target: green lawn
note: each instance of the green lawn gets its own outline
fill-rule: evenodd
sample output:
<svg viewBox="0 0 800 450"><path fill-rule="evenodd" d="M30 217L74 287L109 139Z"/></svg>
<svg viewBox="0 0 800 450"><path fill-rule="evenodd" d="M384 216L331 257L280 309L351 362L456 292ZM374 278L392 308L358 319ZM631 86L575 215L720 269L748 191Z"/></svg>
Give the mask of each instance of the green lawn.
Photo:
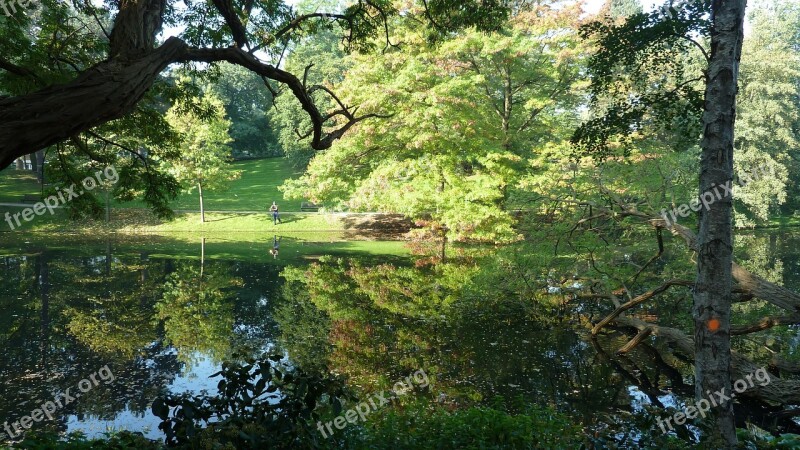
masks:
<svg viewBox="0 0 800 450"><path fill-rule="evenodd" d="M301 201L283 202L283 194L276 188L289 178L299 176L301 173L294 172L286 158L268 158L257 160L241 161L233 163L235 169L243 171L240 178L230 183L229 189L217 192L211 191L204 191L205 208L208 210L237 211L266 211L266 207L273 201L278 202L281 211L299 211ZM199 210L199 199L196 190L191 194L182 194L172 205L173 209Z"/></svg>
<svg viewBox="0 0 800 450"><path fill-rule="evenodd" d="M400 238L402 233L397 231L398 226L404 226L402 218L359 214L335 213L306 213L290 212L281 214L282 222L274 225L269 213L216 212L206 213L206 223L200 223L200 216L198 212L178 213L174 220L159 220L148 211L132 209L120 209L112 211L111 220L108 224L102 219L88 219L70 220L65 209L58 209L53 216L45 210L42 215L34 215L26 222L20 212L30 208L0 206L0 235L30 232L65 235L65 234L102 235L159 235L170 236L178 240L195 240L205 236L224 239L261 241L276 234L302 241L332 242L337 241L377 240L391 240ZM19 219L20 225L16 226L15 217Z"/></svg>
<svg viewBox="0 0 800 450"><path fill-rule="evenodd" d="M342 241L332 235L318 234L300 237L282 233L273 234L264 233L260 235L248 233L239 233L234 236L208 236L204 242L204 252L206 260L230 260L254 262L266 262L279 265L296 264L303 265L324 255L343 257L348 256L368 257L379 256L385 261L386 257L395 257L401 260L409 257L409 250L403 241ZM0 256L11 255L35 255L46 249L53 251L68 251L71 256L97 256L105 251L106 243L110 243L113 254L120 256L137 256L144 252L152 258L171 258L200 260L202 237L183 233L161 236L148 236L146 240L139 236L120 235L101 237L84 234L14 233L0 233ZM280 251L277 259L268 253L273 247L273 236L280 236Z"/></svg>
<svg viewBox="0 0 800 450"><path fill-rule="evenodd" d="M228 189L219 191L204 191L205 206L207 210L234 211L265 211L272 201L277 201L282 212L300 211L300 201L284 201L282 193L277 189L286 179L301 175L294 171L287 160L281 157L234 162L232 166L243 172L240 178L229 183ZM0 172L0 202L19 203L25 194L39 194L40 188L33 173L8 168ZM172 209L185 210L199 210L199 200L196 190L191 194L182 193L171 205ZM145 208L144 202L139 201L123 203L114 202L113 207L124 208Z"/></svg>
<svg viewBox="0 0 800 450"><path fill-rule="evenodd" d="M22 201L23 196L37 194L41 192L38 182L34 174L29 171L20 171L9 168L0 172L0 203L18 203Z"/></svg>
<svg viewBox="0 0 800 450"><path fill-rule="evenodd" d="M149 212L129 209L115 210L111 212L111 223L106 224L102 218L96 220L90 219L70 220L65 209L56 210L53 216L46 211L40 216L34 215L30 221L24 221L20 213L26 208L0 206L0 232L11 231L26 231L56 233L185 233L207 234L244 233L329 232L343 232L346 228L343 214L305 213L281 213L282 223L274 225L271 217L267 212L257 213L206 213L206 222L201 224L199 212L178 213L173 221L159 220L151 216ZM6 213L10 214L11 226L6 220ZM15 213L20 223L19 227L14 220Z"/></svg>
<svg viewBox="0 0 800 450"><path fill-rule="evenodd" d="M135 224L131 227L122 226L117 229L122 232L171 233L175 232L204 234L211 233L249 232L262 233L303 232L339 232L345 230L345 225L340 214L303 214L281 213L281 223L275 225L270 215L263 213L206 213L206 222L201 224L199 213L187 213L178 215L173 221L167 221L148 224Z"/></svg>

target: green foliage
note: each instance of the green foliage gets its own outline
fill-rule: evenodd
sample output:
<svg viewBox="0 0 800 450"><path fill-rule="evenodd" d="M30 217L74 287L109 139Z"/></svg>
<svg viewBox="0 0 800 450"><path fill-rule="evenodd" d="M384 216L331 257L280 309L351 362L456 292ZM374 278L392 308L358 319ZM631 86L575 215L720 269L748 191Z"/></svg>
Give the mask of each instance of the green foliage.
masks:
<svg viewBox="0 0 800 450"><path fill-rule="evenodd" d="M457 294L464 283L476 269L467 265L455 264L441 264L431 267L399 267L393 264L387 264L364 266L358 262L337 258L326 264L312 264L304 270L291 267L286 268L281 275L289 282L303 283L310 298L319 309L324 311L333 319L352 319L360 317L374 309L384 313L395 314L410 318L422 318L444 310L456 300ZM339 294L345 292L350 294L345 299ZM431 278L437 279L436 283L430 283Z"/></svg>
<svg viewBox="0 0 800 450"><path fill-rule="evenodd" d="M267 118L267 111L274 101L270 92L266 87L265 82L260 77L242 67L229 64L219 64L217 72L209 80L205 89L210 92L224 104L226 115L231 122L229 132L231 139L232 154L234 158L245 157L258 157L281 156L282 152L277 141L277 133L280 129L277 125L270 122Z"/></svg>
<svg viewBox="0 0 800 450"><path fill-rule="evenodd" d="M343 400L349 398L341 379L330 376L322 377L307 374L298 369L293 369L280 362L284 357L280 355L265 355L257 359L251 358L241 362L227 362L222 364L222 370L212 376L220 376L218 396L179 394L169 394L154 400L151 411L162 420L158 428L166 434L165 442L169 445L186 445L195 449L198 444L204 448L262 448L266 447L278 449L311 448L315 446L316 432L312 425L320 416L320 410L332 407L337 414Z"/></svg>
<svg viewBox="0 0 800 450"><path fill-rule="evenodd" d="M230 356L230 343L235 321L230 289L241 284L241 280L230 276L227 273L212 269L201 271L188 265L184 265L167 277L164 283L163 297L155 305L155 319L163 322L165 337L168 343L179 350L179 355L185 358L199 351L209 354L215 362L223 361Z"/></svg>
<svg viewBox="0 0 800 450"><path fill-rule="evenodd" d="M439 33L444 33L463 28L475 27L479 31L484 32L495 31L502 27L508 17L509 12L507 3L497 0L484 0L479 2L464 4L457 7L448 0L429 0L423 4L427 7L426 15L431 22L435 31Z"/></svg>
<svg viewBox="0 0 800 450"><path fill-rule="evenodd" d="M542 448L580 448L585 442L582 430L568 417L546 408L532 408L522 413L513 414L490 407L473 407L451 412L437 407L417 408L401 411L391 411L376 424L367 424L365 437L352 438L351 448L362 449L436 449L447 448L470 449L519 449Z"/></svg>
<svg viewBox="0 0 800 450"><path fill-rule="evenodd" d="M172 215L167 203L176 196L178 186L173 178L157 170L156 163L146 155L168 159L175 156L167 149L174 136L164 120L164 103L183 94L165 79L158 79L130 114L123 118L102 124L85 133L46 149L45 184L56 186L67 186L87 176L92 168L114 165L121 178L110 194L117 200L142 199L158 216L167 217ZM21 96L50 85L68 82L106 57L108 42L101 27L110 28L111 11L103 6L86 3L74 4L49 0L29 2L25 12L17 4L15 13L10 16L0 14L0 49L4 60L27 70L21 74L5 70L0 70L0 95ZM99 216L102 212L102 200L97 192L89 192L67 205L72 217Z"/></svg>
<svg viewBox="0 0 800 450"><path fill-rule="evenodd" d="M672 10L673 14L669 18L657 10L648 14L634 14L621 23L606 21L593 21L581 27L582 38L593 40L597 48L586 66L591 79L591 114L575 131L571 139L579 155L590 155L601 160L616 155L628 155L632 146L641 136L668 135L660 144L673 150L683 150L699 142L701 113L705 86L702 73L704 54L696 48L702 48L710 27L709 16L710 0L695 0Z"/></svg>
<svg viewBox="0 0 800 450"><path fill-rule="evenodd" d="M750 14L752 28L743 45L737 101L736 130L734 148L734 169L739 174L752 173L756 168L763 167L772 174L749 183L744 187L736 187L734 194L737 225L749 225L767 220L770 214L778 212L778 207L786 202L790 195L796 199L800 192L790 180L800 175L800 166L795 159L800 149L800 94L800 48L792 31L800 27L800 9L793 3L778 1L773 8L757 4Z"/></svg>
<svg viewBox="0 0 800 450"><path fill-rule="evenodd" d="M342 62L341 54L352 50L367 51L393 45L389 40L390 28L399 17L423 21L442 37L472 25L483 31L501 28L510 8L503 2L441 0L403 5L387 0L343 4L336 2L298 4L279 0L255 0L238 4L198 1L176 2L168 0L137 21L125 22L115 15L127 8L115 2L65 2L43 0L12 8L13 13L0 17L0 52L4 56L0 78L0 97L23 95L76 80L100 63L118 57L109 53L109 41L115 26L137 28L157 42L163 38L154 36L163 28L189 46L202 50L243 47L262 62L282 69L287 49L292 55L291 73L279 80L303 78L304 69L311 61L317 65L307 81L327 85L327 75L317 76L313 72L324 68L323 53L315 52L311 60L304 60L303 46L316 46L315 40L331 50L331 69ZM161 217L172 215L167 205L178 189L174 178L158 164L181 163L183 150L173 153L175 136L165 122L166 109L172 103L190 103L201 96L197 88L172 80L173 72L148 86L143 98L128 99L136 105L126 117L103 124L100 116L76 126L76 134L48 149L49 180L64 184L88 160L119 166L122 179L112 195L123 202L141 198ZM302 110L290 101L293 96L312 96L328 127L341 125L333 112L341 107L318 87L296 87L285 95L285 118L272 124L265 119L265 109L279 90L275 82L229 66L210 63L187 62L177 72L192 75L208 91L215 91L222 99L233 123L230 130L235 156L280 155L277 139L279 134L298 168L304 166L311 153L296 144L293 134L297 123L304 132L310 110ZM76 216L101 214L98 200L90 195L70 204ZM122 32L116 41L123 46L134 34ZM164 61L163 68L182 59ZM90 130L86 124L101 122ZM130 62L120 60L121 67Z"/></svg>
<svg viewBox="0 0 800 450"><path fill-rule="evenodd" d="M336 87L347 104L358 104L362 113L392 114L390 118L364 123L329 150L313 158L304 177L285 183L285 193L292 198L308 198L334 208L398 212L446 229L453 239L509 240L516 237L506 202L528 167L527 160L547 146L557 146L567 138L570 125L575 123L574 108L579 100L576 90L581 56L572 9L558 9L547 3L522 10L501 30L489 35L473 30L456 35L436 46L428 45L420 25L405 20L391 39L404 42L402 50L390 49L380 56L356 57L342 84Z"/></svg>
<svg viewBox="0 0 800 450"><path fill-rule="evenodd" d="M308 85L317 85L330 87L341 82L351 64L345 53L339 38L332 30L323 31L311 38L303 39L294 47L286 62L286 68L298 73L305 72ZM305 169L316 151L310 147L308 138L300 139L300 136L305 134L311 125L310 119L296 98L287 92L276 98L274 107L269 112L269 120L277 129L278 141L285 155L296 169ZM337 106L332 98L323 90L318 90L312 94L316 104L325 110L334 110Z"/></svg>
<svg viewBox="0 0 800 450"><path fill-rule="evenodd" d="M588 68L591 79L591 111L571 138L577 154L603 160L619 156L634 157L642 153L653 153L652 157L664 157L671 152L689 150L693 154L699 143L701 116L703 109L704 71L709 29L709 1L695 1L672 11L671 17L659 12L632 15L623 22L594 21L582 27L582 35L595 41L598 48L589 60ZM800 14L795 6L779 1L770 5L755 4L750 13L752 28L744 43L739 81L734 166L738 174L746 174L763 165L773 175L734 189L737 225L745 226L764 221L795 193L793 187L787 180L799 169L792 155L800 149L798 126L799 49L795 30L800 22ZM679 187L670 176L661 176L665 184L674 187L671 205L686 203L698 194L693 182Z"/></svg>
<svg viewBox="0 0 800 450"><path fill-rule="evenodd" d="M15 444L14 449L37 450L120 450L124 449L139 450L155 450L165 448L158 443L144 437L139 433L122 432L108 433L102 438L88 439L83 434L75 432L63 437L53 433L32 434L26 437L24 441Z"/></svg>
<svg viewBox="0 0 800 450"><path fill-rule="evenodd" d="M204 99L205 105L212 111L210 117L206 118L186 109L185 105L174 105L166 115L171 127L180 133L181 159L169 161L166 170L180 182L188 194L198 187L211 190L227 187L227 182L239 177L241 173L230 166L230 149L227 144L231 142L228 132L231 123L225 118L222 106L218 99L210 98Z"/></svg>
<svg viewBox="0 0 800 450"><path fill-rule="evenodd" d="M618 19L619 18L626 18L633 15L642 13L642 7L638 0L610 0L609 7L609 12L612 18Z"/></svg>
<svg viewBox="0 0 800 450"><path fill-rule="evenodd" d="M748 449L770 450L775 449L787 450L800 448L800 435L795 434L785 433L775 436L765 431L753 426L746 429L737 429L737 436L740 442L741 448Z"/></svg>

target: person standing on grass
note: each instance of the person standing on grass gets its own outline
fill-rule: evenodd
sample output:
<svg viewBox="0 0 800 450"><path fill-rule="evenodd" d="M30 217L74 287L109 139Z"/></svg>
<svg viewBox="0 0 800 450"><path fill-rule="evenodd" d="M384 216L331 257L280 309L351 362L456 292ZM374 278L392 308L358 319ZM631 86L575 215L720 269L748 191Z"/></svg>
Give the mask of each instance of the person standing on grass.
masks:
<svg viewBox="0 0 800 450"><path fill-rule="evenodd" d="M275 201L273 201L270 210L272 212L273 222L275 226L278 223L282 223L280 218L279 215L279 210L278 206Z"/></svg>

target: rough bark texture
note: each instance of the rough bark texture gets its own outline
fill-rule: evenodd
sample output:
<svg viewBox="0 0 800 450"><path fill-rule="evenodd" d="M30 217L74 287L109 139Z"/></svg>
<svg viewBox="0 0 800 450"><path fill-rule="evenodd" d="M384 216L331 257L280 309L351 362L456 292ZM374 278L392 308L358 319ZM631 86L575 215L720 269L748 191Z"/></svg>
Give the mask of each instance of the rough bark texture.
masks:
<svg viewBox="0 0 800 450"><path fill-rule="evenodd" d="M120 10L115 19L115 23L110 36L110 59L120 59L125 60L136 59L151 52L155 46L157 34L161 31L166 4L166 0L120 0Z"/></svg>
<svg viewBox="0 0 800 450"><path fill-rule="evenodd" d="M68 84L54 86L26 95L0 100L0 168L7 167L16 158L43 148L68 138L79 132L123 116L131 111L151 86L159 74L185 50L186 45L178 38L170 38L162 46L140 58L132 60L113 60L102 62L90 69Z"/></svg>
<svg viewBox="0 0 800 450"><path fill-rule="evenodd" d="M695 393L698 400L717 392L731 392L731 364L730 331L732 285L732 196L722 196L700 212L700 227L697 239L698 255L698 270L694 293L693 313L695 329ZM714 0L712 6L711 54L708 67L705 97L704 126L699 189L701 193L714 192L714 187L733 181L733 156L735 105L739 63L743 38L743 24L745 0ZM734 449L737 443L732 401L722 401L713 411L715 418L715 434L720 439L719 446Z"/></svg>

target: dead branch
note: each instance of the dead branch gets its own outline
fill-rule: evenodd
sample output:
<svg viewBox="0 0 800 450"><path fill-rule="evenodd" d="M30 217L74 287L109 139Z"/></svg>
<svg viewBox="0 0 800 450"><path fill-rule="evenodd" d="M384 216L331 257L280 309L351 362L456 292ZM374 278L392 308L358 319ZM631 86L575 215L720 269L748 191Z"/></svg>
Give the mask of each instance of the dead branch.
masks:
<svg viewBox="0 0 800 450"><path fill-rule="evenodd" d="M762 331L776 326L785 325L792 325L800 323L800 315L785 315L787 316L765 317L753 324L735 326L731 326L731 335L742 335Z"/></svg>
<svg viewBox="0 0 800 450"><path fill-rule="evenodd" d="M742 293L751 295L781 308L793 314L800 311L800 295L784 287L768 281L748 271L734 262L732 266L732 275ZM674 235L683 239L687 246L696 253L698 249L697 238L694 232L688 228L677 223L667 221L661 217L646 213L633 208L611 192L608 196L621 211L617 211L589 202L571 202L577 205L590 205L597 210L596 214L605 213L608 218L615 219L630 217L634 217L648 223L653 227L666 229Z"/></svg>
<svg viewBox="0 0 800 450"><path fill-rule="evenodd" d="M768 383L762 385L758 383L743 393L737 395L753 397L778 404L795 404L800 403L800 381L782 379L772 375ZM694 343L692 339L680 330L648 323L638 319L621 316L613 320L617 325L642 331L648 329L654 335L665 339L674 345L679 351L694 360ZM752 374L763 368L737 353L732 351L732 379L747 379L748 374L752 379Z"/></svg>
<svg viewBox="0 0 800 450"><path fill-rule="evenodd" d="M781 371L794 374L800 373L800 362L788 361L778 356L774 356L770 362L770 366Z"/></svg>
<svg viewBox="0 0 800 450"><path fill-rule="evenodd" d="M600 330L617 317L624 312L644 302L674 286L692 286L694 283L686 280L676 280L669 280L657 288L640 295L625 303L616 308L613 312L596 324L591 331L592 335L596 335Z"/></svg>
<svg viewBox="0 0 800 450"><path fill-rule="evenodd" d="M622 355L626 354L634 348L644 340L652 334L653 330L651 327L647 327L639 332L627 343L616 352L618 355Z"/></svg>

